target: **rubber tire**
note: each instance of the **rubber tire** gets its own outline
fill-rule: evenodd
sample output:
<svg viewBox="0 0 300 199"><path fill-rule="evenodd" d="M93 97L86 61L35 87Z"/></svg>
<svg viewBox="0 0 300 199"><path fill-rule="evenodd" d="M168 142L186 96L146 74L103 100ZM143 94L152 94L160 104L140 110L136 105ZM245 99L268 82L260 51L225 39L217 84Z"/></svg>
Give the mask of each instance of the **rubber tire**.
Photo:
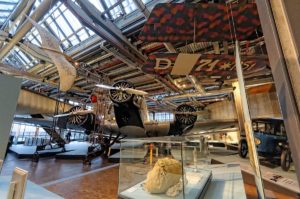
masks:
<svg viewBox="0 0 300 199"><path fill-rule="evenodd" d="M242 158L246 158L247 156L248 150L247 141L245 139L241 139L239 142L238 148L239 156Z"/></svg>
<svg viewBox="0 0 300 199"><path fill-rule="evenodd" d="M282 170L287 171L290 169L291 161L291 154L289 150L286 150L282 151L280 159L281 166Z"/></svg>

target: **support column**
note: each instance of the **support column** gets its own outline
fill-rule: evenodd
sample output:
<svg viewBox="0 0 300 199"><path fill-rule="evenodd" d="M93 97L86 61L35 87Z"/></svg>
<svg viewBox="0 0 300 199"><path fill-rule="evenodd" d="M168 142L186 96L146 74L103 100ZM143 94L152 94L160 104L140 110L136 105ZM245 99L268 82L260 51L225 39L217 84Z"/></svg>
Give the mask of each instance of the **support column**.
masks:
<svg viewBox="0 0 300 199"><path fill-rule="evenodd" d="M21 86L22 80L17 78L0 75L0 129L0 159L4 159L5 154L11 130L13 120L16 109L19 94Z"/></svg>
<svg viewBox="0 0 300 199"><path fill-rule="evenodd" d="M239 130L238 139L242 138L240 137L243 136L243 137L245 136L245 132L244 123L245 120L242 107L241 101L241 97L239 91L240 90L238 82L234 82L232 85L233 88L234 102L236 110L239 127Z"/></svg>
<svg viewBox="0 0 300 199"><path fill-rule="evenodd" d="M300 139L300 121L299 110L297 106L295 95L295 91L292 86L288 71L287 69L286 60L282 51L282 47L278 35L278 31L274 21L273 14L270 3L270 1L264 0L256 0L256 2L263 31L270 63L277 93L280 106L289 142L289 145L292 153L293 161L295 165L298 181L300 183L300 146L298 143ZM290 29L285 30L290 32ZM274 0L274 2L280 0ZM289 46L292 48L294 46ZM290 2L294 2L293 0Z"/></svg>
<svg viewBox="0 0 300 199"><path fill-rule="evenodd" d="M252 123L250 115L249 107L247 98L242 68L240 53L239 43L240 42L236 41L235 49L235 53L236 59L235 61L237 73L238 83L237 91L236 91L239 96L243 113L244 119L243 123L244 123L245 132L247 141L249 158L250 160L250 164L252 168L253 169L255 182L259 199L265 199L263 183L258 157L255 143L254 138L254 132L252 127Z"/></svg>
<svg viewBox="0 0 300 199"><path fill-rule="evenodd" d="M299 22L300 4L300 0L270 0L270 3L274 18L281 46L286 64L287 69L291 80L292 86L298 107L298 110L300 110L300 64L299 60L300 38L300 27Z"/></svg>

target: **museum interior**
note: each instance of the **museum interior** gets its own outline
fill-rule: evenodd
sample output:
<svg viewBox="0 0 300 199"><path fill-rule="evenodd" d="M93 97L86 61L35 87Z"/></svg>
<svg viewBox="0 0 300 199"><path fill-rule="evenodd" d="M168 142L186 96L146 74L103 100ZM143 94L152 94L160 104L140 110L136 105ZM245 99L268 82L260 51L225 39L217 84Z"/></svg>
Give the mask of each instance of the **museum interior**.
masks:
<svg viewBox="0 0 300 199"><path fill-rule="evenodd" d="M206 199L300 199L300 60L300 0L0 0L0 199Z"/></svg>

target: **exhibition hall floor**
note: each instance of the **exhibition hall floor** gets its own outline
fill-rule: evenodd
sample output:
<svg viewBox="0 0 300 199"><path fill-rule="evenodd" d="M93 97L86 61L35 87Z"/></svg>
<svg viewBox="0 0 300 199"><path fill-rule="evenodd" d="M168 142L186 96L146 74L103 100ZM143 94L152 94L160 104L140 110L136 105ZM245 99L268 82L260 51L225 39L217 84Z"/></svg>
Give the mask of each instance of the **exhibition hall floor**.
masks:
<svg viewBox="0 0 300 199"><path fill-rule="evenodd" d="M29 180L37 184L42 184L57 180L84 173L99 169L103 167L111 165L111 163L107 163L98 158L94 160L92 166L86 166L82 164L82 160L70 160L56 159L52 157L46 158L40 158L40 161L37 163L32 162L31 159L17 159L14 155L9 153L4 163L1 175L11 175L15 167L19 167L25 170L29 171Z"/></svg>
<svg viewBox="0 0 300 199"><path fill-rule="evenodd" d="M98 158L93 161L91 166L83 166L82 161L78 160L60 160L53 158L41 158L39 163L33 163L27 159L22 160L16 158L13 154L8 154L1 175L11 175L13 169L17 166L29 171L29 180L37 184L42 186L50 191L59 195L64 198L69 199L112 199L117 198L118 185L119 169L118 164L114 164L105 162L100 158ZM257 198L255 185L244 183L246 194L248 199L252 199ZM293 197L288 196L278 193L272 191L266 190L266 195L270 198L277 198L292 199Z"/></svg>

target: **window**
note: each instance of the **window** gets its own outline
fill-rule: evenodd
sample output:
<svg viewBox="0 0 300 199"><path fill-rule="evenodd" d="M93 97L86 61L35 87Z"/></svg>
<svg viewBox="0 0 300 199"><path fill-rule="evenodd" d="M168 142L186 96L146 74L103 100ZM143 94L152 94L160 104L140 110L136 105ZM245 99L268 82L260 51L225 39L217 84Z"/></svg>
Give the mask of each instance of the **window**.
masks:
<svg viewBox="0 0 300 199"><path fill-rule="evenodd" d="M101 3L100 4L100 0L89 0L94 6L95 4L95 6L100 12L104 12L104 9Z"/></svg>
<svg viewBox="0 0 300 199"><path fill-rule="evenodd" d="M134 2L132 1L134 0L124 0L122 3L123 6L125 10L126 14L128 14L132 12L137 9L137 8Z"/></svg>
<svg viewBox="0 0 300 199"><path fill-rule="evenodd" d="M174 120L174 116L173 113L165 112L157 112L155 113L151 113L149 116L151 121L152 120L160 122L167 121L172 121Z"/></svg>
<svg viewBox="0 0 300 199"><path fill-rule="evenodd" d="M65 5L60 2L58 2L45 16L39 23L52 34L61 41L61 45L62 49L67 49L78 44L83 41L87 39L94 34L93 32L82 25L76 17L72 14L70 10L67 9ZM26 34L26 39L35 44L41 46L41 40L39 35L35 28L33 28L30 33ZM36 0L35 7L36 7L40 4L40 0Z"/></svg>
<svg viewBox="0 0 300 199"><path fill-rule="evenodd" d="M38 126L27 124L14 122L12 126L11 133L11 135L15 136L14 141L17 142L24 142L25 140L25 138L30 138L35 137L39 138L50 139L50 137L48 133L42 128Z"/></svg>
<svg viewBox="0 0 300 199"><path fill-rule="evenodd" d="M17 4L18 4L19 0L0 0L0 27L1 27L13 10Z"/></svg>

